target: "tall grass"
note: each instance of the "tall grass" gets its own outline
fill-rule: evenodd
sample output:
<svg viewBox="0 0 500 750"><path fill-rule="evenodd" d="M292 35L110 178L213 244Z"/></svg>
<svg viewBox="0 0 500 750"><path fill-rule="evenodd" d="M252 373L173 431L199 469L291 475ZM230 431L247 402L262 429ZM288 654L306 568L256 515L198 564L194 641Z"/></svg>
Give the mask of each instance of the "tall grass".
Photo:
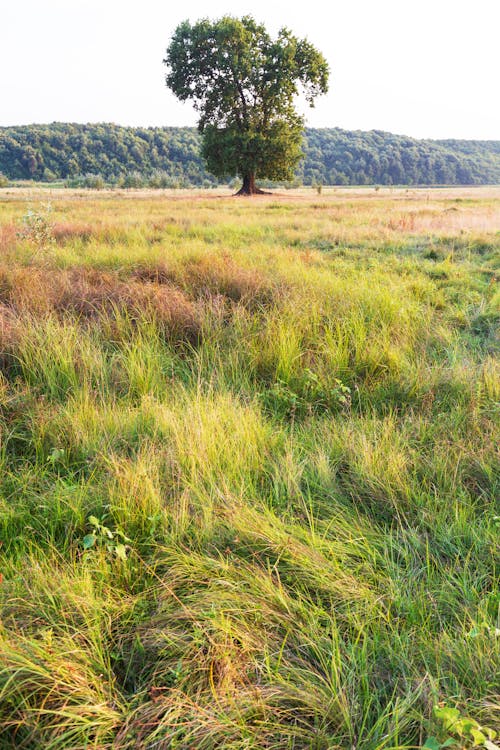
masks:
<svg viewBox="0 0 500 750"><path fill-rule="evenodd" d="M445 705L493 730L500 728L500 652L498 399L498 239L495 200L481 196L457 203L458 192L427 194L294 196L248 201L194 198L59 196L52 204L49 253L15 232L26 207L19 198L0 203L0 531L2 623L0 629L0 748L144 748L372 750L421 747L430 736L444 743L451 735L433 709Z"/></svg>

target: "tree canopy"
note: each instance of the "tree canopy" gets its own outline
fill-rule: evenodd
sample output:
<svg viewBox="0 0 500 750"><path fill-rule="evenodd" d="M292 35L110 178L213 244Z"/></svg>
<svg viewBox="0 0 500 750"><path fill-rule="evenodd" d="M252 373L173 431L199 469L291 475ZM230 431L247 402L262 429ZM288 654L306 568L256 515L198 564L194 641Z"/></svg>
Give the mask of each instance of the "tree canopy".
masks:
<svg viewBox="0 0 500 750"><path fill-rule="evenodd" d="M256 193L255 178L265 178L277 180L290 179L301 156L304 121L295 109L295 98L301 92L312 107L318 94L326 93L328 86L328 66L324 56L306 40L297 39L287 28L282 28L273 40L264 27L248 15L241 19L225 16L217 21L201 20L193 25L187 20L177 27L169 44L164 62L168 67L166 84L181 101L192 100L199 115L198 129L202 135L202 153L209 171L219 178L238 175L244 180L241 192L248 194Z"/></svg>
<svg viewBox="0 0 500 750"><path fill-rule="evenodd" d="M89 124L51 123L53 124L0 127L0 172L9 180L65 181L70 186L95 187L103 183L133 187L144 185L167 188L208 187L227 182L208 173L200 156L201 137L194 128L134 128L102 123ZM420 140L380 131L350 131L333 129L305 129L303 144L304 157L297 166L290 185L344 185L377 184L381 185L500 184L500 141Z"/></svg>

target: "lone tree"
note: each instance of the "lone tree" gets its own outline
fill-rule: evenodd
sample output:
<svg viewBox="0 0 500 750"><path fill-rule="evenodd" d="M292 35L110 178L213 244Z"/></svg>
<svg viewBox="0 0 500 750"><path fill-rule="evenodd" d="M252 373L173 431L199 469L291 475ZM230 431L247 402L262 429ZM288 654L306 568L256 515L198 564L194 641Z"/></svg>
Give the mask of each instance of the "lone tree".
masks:
<svg viewBox="0 0 500 750"><path fill-rule="evenodd" d="M328 89L328 66L324 56L305 40L297 39L286 27L280 30L276 39L272 39L264 27L248 15L240 19L225 16L215 22L204 18L193 25L188 21L181 23L172 36L164 62L169 67L165 83L181 101L192 100L199 115L198 128L202 136L202 154L210 171L219 178L238 175L244 180L239 194L250 195L263 192L256 187L255 178L292 179L294 168L300 158L304 120L295 109L294 98L302 91L309 105L314 107L314 99Z"/></svg>

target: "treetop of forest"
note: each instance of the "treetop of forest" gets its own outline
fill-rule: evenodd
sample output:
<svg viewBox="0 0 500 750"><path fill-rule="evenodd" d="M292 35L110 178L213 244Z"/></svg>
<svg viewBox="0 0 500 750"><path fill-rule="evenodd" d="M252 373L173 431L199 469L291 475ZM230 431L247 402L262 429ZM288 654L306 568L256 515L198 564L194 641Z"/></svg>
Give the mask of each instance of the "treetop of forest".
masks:
<svg viewBox="0 0 500 750"><path fill-rule="evenodd" d="M111 183L137 186L141 183L159 187L209 186L230 180L235 175L228 174L227 179L217 178L208 173L202 160L200 136L194 127L128 127L105 123L92 124L52 123L7 127L0 127L0 173L10 180L67 181L76 183L89 176ZM348 131L337 128L304 130L303 157L297 168L294 181L296 185L411 184L500 184L500 141L434 140L420 140L376 130L368 131Z"/></svg>

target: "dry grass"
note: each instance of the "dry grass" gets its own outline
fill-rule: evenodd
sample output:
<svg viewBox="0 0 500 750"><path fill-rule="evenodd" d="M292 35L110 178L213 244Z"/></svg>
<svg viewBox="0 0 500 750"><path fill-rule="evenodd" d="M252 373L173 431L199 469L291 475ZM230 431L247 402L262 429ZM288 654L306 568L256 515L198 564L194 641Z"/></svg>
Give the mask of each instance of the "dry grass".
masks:
<svg viewBox="0 0 500 750"><path fill-rule="evenodd" d="M52 224L53 236L58 243L66 243L76 239L87 242L93 237L100 232L94 225L80 223L59 222Z"/></svg>
<svg viewBox="0 0 500 750"><path fill-rule="evenodd" d="M0 225L0 255L2 255L15 247L17 240L17 227L13 224L7 224L3 225Z"/></svg>
<svg viewBox="0 0 500 750"><path fill-rule="evenodd" d="M139 267L133 273L133 277L141 280L163 284L176 284L186 290L196 298L205 298L222 296L233 302L241 302L246 305L254 306L271 302L277 293L278 283L259 269L243 268L236 263L228 252L221 255L208 254L198 258L188 260L181 266L169 266L164 263Z"/></svg>
<svg viewBox="0 0 500 750"><path fill-rule="evenodd" d="M0 303L0 370L7 369L12 362L12 358L15 353L20 336L20 331L17 318L11 309L5 305Z"/></svg>
<svg viewBox="0 0 500 750"><path fill-rule="evenodd" d="M91 269L50 270L28 267L15 269L0 269L0 301L12 317L14 311L21 315L47 315L54 313L60 316L73 315L82 321L91 320L98 324L100 318L108 319L116 314L126 314L130 322L142 320L148 316L155 321L167 337L176 340L196 341L200 334L200 318L197 308L180 289L157 284L121 280L118 274Z"/></svg>

